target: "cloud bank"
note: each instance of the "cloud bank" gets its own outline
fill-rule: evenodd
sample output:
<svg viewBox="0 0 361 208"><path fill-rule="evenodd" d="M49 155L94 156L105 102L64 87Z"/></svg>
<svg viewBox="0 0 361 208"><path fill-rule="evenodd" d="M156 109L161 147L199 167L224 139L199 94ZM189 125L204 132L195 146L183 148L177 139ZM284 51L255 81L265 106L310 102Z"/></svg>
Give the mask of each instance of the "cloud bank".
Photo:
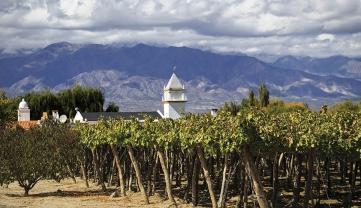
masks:
<svg viewBox="0 0 361 208"><path fill-rule="evenodd" d="M296 55L327 56L339 54L351 56L361 56L361 0L329 0L325 1L313 0L170 0L1 0L0 5L0 48L4 48L8 51L20 48L26 48L43 47L54 42L67 41L74 43L99 43L103 44L116 43L125 44L143 42L143 43L193 47L222 52L261 53L279 55L289 54Z"/></svg>

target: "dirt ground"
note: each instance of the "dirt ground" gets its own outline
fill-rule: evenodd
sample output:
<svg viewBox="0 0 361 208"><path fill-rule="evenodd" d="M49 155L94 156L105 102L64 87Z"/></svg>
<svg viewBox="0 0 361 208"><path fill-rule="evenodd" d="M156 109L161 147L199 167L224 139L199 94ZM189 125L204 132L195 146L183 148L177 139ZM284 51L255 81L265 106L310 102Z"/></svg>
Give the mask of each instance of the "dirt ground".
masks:
<svg viewBox="0 0 361 208"><path fill-rule="evenodd" d="M61 208L65 207L69 208L82 207L90 208L99 207L109 208L118 207L136 207L153 208L172 207L170 201L166 200L157 193L154 195L149 197L150 202L149 206L145 204L142 194L139 192L127 192L127 197L121 197L113 198L109 196L116 190L114 186L108 188L107 192L102 192L101 187L89 182L90 187L86 188L84 181L79 178L78 177L76 185L70 178L63 180L59 183L53 180L42 180L30 191L29 196L25 197L23 196L24 190L15 182L6 187L0 187L0 208L16 208L20 207L41 208ZM338 195L337 199L328 199L323 197L321 201L321 207L344 207L342 204L342 190L335 189ZM200 192L200 201L204 201L199 204L203 207L210 207L210 201L208 198L208 193L204 192ZM292 198L292 192L280 191L284 201L280 204L288 204ZM193 206L176 197L176 201L179 208L191 208ZM227 207L234 207L238 198L237 197L233 197L227 200ZM361 207L361 197L357 199L354 199L354 207ZM250 197L248 202L250 207L254 207L255 197ZM359 197L361 195L361 191L357 191Z"/></svg>
<svg viewBox="0 0 361 208"><path fill-rule="evenodd" d="M115 187L110 187L110 191L104 192L100 191L100 187L90 183L90 187L87 188L82 180L78 179L76 184L70 179L66 179L58 183L52 180L40 180L30 192L28 197L23 196L24 191L16 182L11 184L7 187L0 187L0 208L19 207L33 207L60 208L67 207L71 208L78 207L102 207L106 208L119 207L171 207L170 201L165 201L158 195L150 196L150 205L145 205L143 197L139 192L135 193L130 193L125 197L111 198L110 195L114 191ZM187 204L176 197L178 207L184 207L182 208L192 207L191 204Z"/></svg>

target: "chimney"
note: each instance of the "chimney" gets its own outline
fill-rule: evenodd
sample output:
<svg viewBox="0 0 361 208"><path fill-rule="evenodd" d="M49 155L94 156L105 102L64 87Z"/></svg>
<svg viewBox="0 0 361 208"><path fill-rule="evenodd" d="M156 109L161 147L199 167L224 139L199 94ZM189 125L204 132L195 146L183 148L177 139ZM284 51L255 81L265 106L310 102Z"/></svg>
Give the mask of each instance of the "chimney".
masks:
<svg viewBox="0 0 361 208"><path fill-rule="evenodd" d="M43 112L41 119L42 120L48 119L48 113L47 112Z"/></svg>
<svg viewBox="0 0 361 208"><path fill-rule="evenodd" d="M218 111L218 109L214 109L216 108L212 109L211 109L210 113L211 111L211 116L216 116Z"/></svg>
<svg viewBox="0 0 361 208"><path fill-rule="evenodd" d="M58 110L52 110L52 116L53 120L59 120L59 115Z"/></svg>

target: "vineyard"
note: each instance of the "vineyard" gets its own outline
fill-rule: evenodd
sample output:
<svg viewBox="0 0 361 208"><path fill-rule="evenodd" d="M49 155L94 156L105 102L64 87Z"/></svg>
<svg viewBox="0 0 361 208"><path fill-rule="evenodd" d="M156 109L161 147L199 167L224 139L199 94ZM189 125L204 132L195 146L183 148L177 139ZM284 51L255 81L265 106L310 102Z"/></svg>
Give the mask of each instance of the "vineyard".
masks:
<svg viewBox="0 0 361 208"><path fill-rule="evenodd" d="M97 181L101 190L106 190L109 183L114 183L118 186L121 197L132 191L139 191L144 198L144 203L149 203L149 196L159 193L177 207L175 196L195 205L217 207L235 206L241 207L342 207L361 206L361 162L360 158L361 148L361 116L358 112L344 111L328 111L325 107L318 113L305 108L291 111L270 111L265 108L250 107L241 109L222 108L215 117L208 114L189 114L177 120L165 119L157 121L147 118L143 121L118 119L112 120L103 120L94 125L80 124L73 126L45 121L42 126L24 130L17 128L2 128L0 135L0 184L5 185L16 180L27 195L40 179L51 179L60 180L67 177L74 178L80 176L88 187L90 181ZM228 204L228 199L235 196L239 198L236 204Z"/></svg>

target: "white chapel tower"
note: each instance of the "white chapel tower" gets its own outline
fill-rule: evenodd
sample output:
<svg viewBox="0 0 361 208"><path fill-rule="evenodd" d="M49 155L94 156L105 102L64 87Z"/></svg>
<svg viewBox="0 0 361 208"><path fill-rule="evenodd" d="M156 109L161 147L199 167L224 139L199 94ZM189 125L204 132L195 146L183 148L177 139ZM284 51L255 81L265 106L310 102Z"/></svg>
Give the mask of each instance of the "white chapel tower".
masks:
<svg viewBox="0 0 361 208"><path fill-rule="evenodd" d="M185 88L182 84L174 72L168 82L168 83L164 88L164 94L162 100L164 108L164 118L169 118L176 119L180 118L183 113L185 113L185 103L187 100L185 94Z"/></svg>
<svg viewBox="0 0 361 208"><path fill-rule="evenodd" d="M19 104L18 113L18 121L30 121L30 110L27 103L23 98L22 100Z"/></svg>

